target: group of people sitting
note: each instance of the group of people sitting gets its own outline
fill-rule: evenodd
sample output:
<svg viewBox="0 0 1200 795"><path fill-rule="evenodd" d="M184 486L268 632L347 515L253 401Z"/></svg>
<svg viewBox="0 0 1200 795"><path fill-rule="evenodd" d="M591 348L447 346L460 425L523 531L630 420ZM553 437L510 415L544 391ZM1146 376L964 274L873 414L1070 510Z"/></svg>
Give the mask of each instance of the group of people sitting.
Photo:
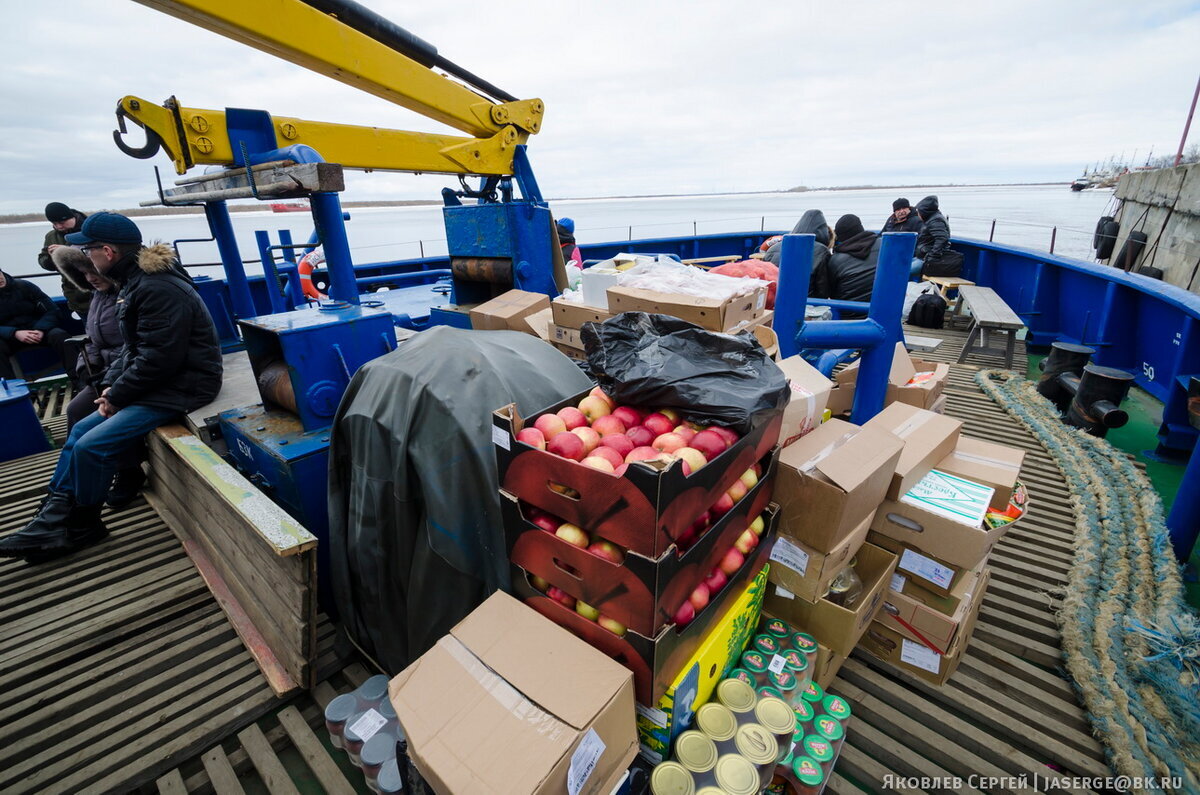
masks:
<svg viewBox="0 0 1200 795"><path fill-rule="evenodd" d="M809 297L864 302L870 301L878 261L882 232L916 232L918 236L910 273L915 278L921 274L926 264L939 261L949 249L950 232L947 220L940 211L937 196L924 197L914 208L905 197L893 201L893 211L879 233L866 230L860 218L853 214L842 215L831 228L821 210L810 210L805 212L792 230L792 234L812 234L815 238L809 293ZM782 250L782 241L777 241L767 249L763 258L778 266Z"/></svg>

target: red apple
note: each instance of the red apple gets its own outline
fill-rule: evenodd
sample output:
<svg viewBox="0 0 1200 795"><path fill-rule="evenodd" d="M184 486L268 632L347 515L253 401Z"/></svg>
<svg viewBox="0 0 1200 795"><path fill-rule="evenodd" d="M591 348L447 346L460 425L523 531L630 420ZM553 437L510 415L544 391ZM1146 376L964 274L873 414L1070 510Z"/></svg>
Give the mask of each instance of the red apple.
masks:
<svg viewBox="0 0 1200 795"><path fill-rule="evenodd" d="M701 452L709 462L726 450L727 446L723 438L710 429L696 434L691 440L689 446Z"/></svg>
<svg viewBox="0 0 1200 795"><path fill-rule="evenodd" d="M607 403L611 408L615 406L615 402L613 400L600 386L595 387L589 392L589 396L598 397Z"/></svg>
<svg viewBox="0 0 1200 795"><path fill-rule="evenodd" d="M612 466L613 472L618 467L622 465L624 461L623 457L617 451L610 447L603 446L599 446L591 452L590 458L602 458L608 461Z"/></svg>
<svg viewBox="0 0 1200 795"><path fill-rule="evenodd" d="M656 436L670 432L677 424L662 414L656 412L646 417L641 424Z"/></svg>
<svg viewBox="0 0 1200 795"><path fill-rule="evenodd" d="M745 562L745 556L737 549L732 546L718 564L721 571L732 578L737 572Z"/></svg>
<svg viewBox="0 0 1200 795"><path fill-rule="evenodd" d="M762 515L760 514L749 524L749 529L754 532L757 536L761 537L765 529L765 522Z"/></svg>
<svg viewBox="0 0 1200 795"><path fill-rule="evenodd" d="M682 629L688 625L696 616L696 611L691 601L685 601L676 611L673 617L673 621L677 629Z"/></svg>
<svg viewBox="0 0 1200 795"><path fill-rule="evenodd" d="M674 428L672 432L680 436L688 443L696 435L697 431L685 425L680 425Z"/></svg>
<svg viewBox="0 0 1200 795"><path fill-rule="evenodd" d="M727 492L725 493L709 508L714 518L719 518L729 512L734 506L734 502Z"/></svg>
<svg viewBox="0 0 1200 795"><path fill-rule="evenodd" d="M705 584L709 589L710 595L718 592L728 583L728 577L719 567L715 567L705 579Z"/></svg>
<svg viewBox="0 0 1200 795"><path fill-rule="evenodd" d="M671 432L662 434L655 438L651 445L654 448L666 453L672 453L686 446L686 443L682 437Z"/></svg>
<svg viewBox="0 0 1200 795"><path fill-rule="evenodd" d="M572 499L579 499L580 495L578 491L562 484L554 483L548 483L550 490Z"/></svg>
<svg viewBox="0 0 1200 795"><path fill-rule="evenodd" d="M571 430L588 425L588 418L577 408L569 406L561 409L557 412L557 416L562 419L567 430Z"/></svg>
<svg viewBox="0 0 1200 795"><path fill-rule="evenodd" d="M697 614L706 607L709 602L711 594L709 588L704 583L700 583L692 592L689 597L689 601Z"/></svg>
<svg viewBox="0 0 1200 795"><path fill-rule="evenodd" d="M552 586L544 579L535 575L530 575L530 584L539 591L544 593Z"/></svg>
<svg viewBox="0 0 1200 795"><path fill-rule="evenodd" d="M570 609L574 609L576 603L576 599L555 586L551 586L546 590L546 595L555 601Z"/></svg>
<svg viewBox="0 0 1200 795"><path fill-rule="evenodd" d="M623 459L636 447L626 434L622 433L613 433L615 434L601 435L600 446L612 449Z"/></svg>
<svg viewBox="0 0 1200 795"><path fill-rule="evenodd" d="M678 462L684 477L690 476L692 470L690 464L685 460L681 460ZM672 460L676 458L672 453L663 453Z"/></svg>
<svg viewBox="0 0 1200 795"><path fill-rule="evenodd" d="M649 446L656 436L654 433L644 426L639 425L630 427L626 430L626 435L634 445L636 447Z"/></svg>
<svg viewBox="0 0 1200 795"><path fill-rule="evenodd" d="M592 621L596 621L599 617L599 611L595 608L581 601L576 601L575 609L578 614Z"/></svg>
<svg viewBox="0 0 1200 795"><path fill-rule="evenodd" d="M595 541L589 546L587 551L598 557L605 559L617 564L622 564L624 560L625 554L621 548L614 544L608 541L600 539Z"/></svg>
<svg viewBox="0 0 1200 795"><path fill-rule="evenodd" d="M759 478L752 468L747 470L740 477L741 482L746 486L747 490L754 488L759 481Z"/></svg>
<svg viewBox="0 0 1200 795"><path fill-rule="evenodd" d="M756 462L751 468L755 475L761 478L763 473L761 465Z"/></svg>
<svg viewBox="0 0 1200 795"><path fill-rule="evenodd" d="M597 620L597 622L600 626L618 637L623 636L626 632L626 627L613 619L601 614Z"/></svg>
<svg viewBox="0 0 1200 795"><path fill-rule="evenodd" d="M619 420L627 429L641 425L641 413L629 406L616 406L610 415Z"/></svg>
<svg viewBox="0 0 1200 795"><path fill-rule="evenodd" d="M758 535L747 527L734 543L735 549L744 555L749 555L754 548L758 546L759 540Z"/></svg>
<svg viewBox="0 0 1200 795"><path fill-rule="evenodd" d="M612 410L610 405L607 401L595 396L590 395L582 399L578 405L578 409L584 414L590 423L601 416L609 415Z"/></svg>
<svg viewBox="0 0 1200 795"><path fill-rule="evenodd" d="M545 414L538 417L534 423L534 427L541 432L547 441L551 440L555 436L567 430L566 425L562 418L555 414Z"/></svg>
<svg viewBox="0 0 1200 795"><path fill-rule="evenodd" d="M726 492L726 493L735 503L739 501L747 494L748 490L744 483L740 480L734 482Z"/></svg>
<svg viewBox="0 0 1200 795"><path fill-rule="evenodd" d="M614 465L605 457L599 456L590 456L583 459L581 463L584 465L598 470L610 474L614 473L615 469Z"/></svg>
<svg viewBox="0 0 1200 795"><path fill-rule="evenodd" d="M547 450L556 455L579 462L585 456L585 442L575 433L564 432L556 435L548 441Z"/></svg>
<svg viewBox="0 0 1200 795"><path fill-rule="evenodd" d="M595 430L585 425L580 427L573 428L570 432L579 437L584 443L584 456L589 455L598 445L601 437Z"/></svg>
<svg viewBox="0 0 1200 795"><path fill-rule="evenodd" d="M636 448L629 453L625 458L625 463L632 463L638 461L644 461L658 459L661 455L660 451L652 447L646 446Z"/></svg>
<svg viewBox="0 0 1200 795"><path fill-rule="evenodd" d="M659 413L671 420L673 424L678 424L680 420L678 412L676 410L669 408L664 408L659 410Z"/></svg>
<svg viewBox="0 0 1200 795"><path fill-rule="evenodd" d="M728 428L714 425L710 427L710 430L722 437L725 442L727 447L731 446L739 440L739 435L735 432Z"/></svg>
<svg viewBox="0 0 1200 795"><path fill-rule="evenodd" d="M629 463L623 463L614 470L614 475L619 477L624 476L629 466Z"/></svg>
<svg viewBox="0 0 1200 795"><path fill-rule="evenodd" d="M554 533L562 522L551 515L543 513L532 518L531 521L534 525L550 533Z"/></svg>
<svg viewBox="0 0 1200 795"><path fill-rule="evenodd" d="M622 421L610 414L598 417L594 420L592 427L600 436L604 436L616 434L624 434L627 428Z"/></svg>
<svg viewBox="0 0 1200 795"><path fill-rule="evenodd" d="M692 473L703 467L708 461L701 452L691 447L683 447L675 451L675 456L687 462Z"/></svg>
<svg viewBox="0 0 1200 795"><path fill-rule="evenodd" d="M701 532L709 527L712 522L712 515L710 511L706 510L694 520L693 525L699 528Z"/></svg>
<svg viewBox="0 0 1200 795"><path fill-rule="evenodd" d="M586 531L576 525L569 523L563 523L555 530L555 535L570 544L585 549L590 545L590 539Z"/></svg>
<svg viewBox="0 0 1200 795"><path fill-rule="evenodd" d="M517 440L532 447L542 450L546 450L546 439L543 432L534 427L529 427L521 430L517 435Z"/></svg>
<svg viewBox="0 0 1200 795"><path fill-rule="evenodd" d="M695 525L692 525L676 538L676 544L680 553L685 553L695 544L698 539L700 534Z"/></svg>

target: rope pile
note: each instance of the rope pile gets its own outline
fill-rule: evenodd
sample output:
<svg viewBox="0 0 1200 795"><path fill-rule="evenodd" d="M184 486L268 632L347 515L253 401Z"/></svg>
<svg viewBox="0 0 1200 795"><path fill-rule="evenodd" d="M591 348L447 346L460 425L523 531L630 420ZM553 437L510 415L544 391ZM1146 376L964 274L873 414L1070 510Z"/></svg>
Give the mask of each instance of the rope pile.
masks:
<svg viewBox="0 0 1200 795"><path fill-rule="evenodd" d="M1058 616L1066 665L1097 734L1106 746L1109 764L1117 774L1135 777L1182 777L1183 791L1200 792L1200 623L1184 599L1180 570L1170 547L1159 495L1130 459L1105 441L1063 424L1052 404L1037 393L1034 385L1008 370L982 371L975 377L982 390L1025 426L1054 459L1069 486L1075 518L1075 557Z"/></svg>

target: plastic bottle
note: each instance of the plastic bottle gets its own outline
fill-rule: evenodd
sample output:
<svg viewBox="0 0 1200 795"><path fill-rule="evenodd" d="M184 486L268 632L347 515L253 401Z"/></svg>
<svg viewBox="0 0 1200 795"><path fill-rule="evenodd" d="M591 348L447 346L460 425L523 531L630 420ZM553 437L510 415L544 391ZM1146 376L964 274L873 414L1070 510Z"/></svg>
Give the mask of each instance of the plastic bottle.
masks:
<svg viewBox="0 0 1200 795"><path fill-rule="evenodd" d="M863 589L863 582L855 570L857 559L853 558L847 566L840 570L831 582L828 590L824 597L828 601L851 610L861 596Z"/></svg>

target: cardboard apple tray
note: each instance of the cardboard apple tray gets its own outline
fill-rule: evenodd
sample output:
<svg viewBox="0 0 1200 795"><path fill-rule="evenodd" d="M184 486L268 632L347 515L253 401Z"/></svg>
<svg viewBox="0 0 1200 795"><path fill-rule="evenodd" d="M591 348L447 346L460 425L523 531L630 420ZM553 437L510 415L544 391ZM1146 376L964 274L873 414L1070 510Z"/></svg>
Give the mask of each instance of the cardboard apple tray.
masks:
<svg viewBox="0 0 1200 795"><path fill-rule="evenodd" d="M519 442L515 435L525 426L514 403L493 412L493 433L501 488L512 495L618 545L648 557L657 558L746 471L769 455L778 443L782 425L782 411L775 412L700 470L685 476L680 461L667 465L637 462L620 478ZM533 417L575 405L588 393L582 393L536 412ZM552 485L566 486L580 494L577 499L552 490Z"/></svg>
<svg viewBox="0 0 1200 795"><path fill-rule="evenodd" d="M672 625L664 626L654 637L646 637L630 629L622 636L617 636L535 589L530 583L526 572L517 566L512 567L512 592L536 610L633 671L637 703L648 705L657 704L707 635L743 592L744 583L760 572L766 563L777 526L778 508L771 504L765 514L766 528L758 546L715 598L680 632Z"/></svg>
<svg viewBox="0 0 1200 795"><path fill-rule="evenodd" d="M629 551L621 565L601 558L534 525L524 516L518 499L501 490L501 504L509 559L527 572L538 576L644 636L652 636L670 621L675 612L720 560L754 519L768 507L773 488L776 458L773 454L767 461L764 477L692 546L682 555L674 544L656 559Z"/></svg>

